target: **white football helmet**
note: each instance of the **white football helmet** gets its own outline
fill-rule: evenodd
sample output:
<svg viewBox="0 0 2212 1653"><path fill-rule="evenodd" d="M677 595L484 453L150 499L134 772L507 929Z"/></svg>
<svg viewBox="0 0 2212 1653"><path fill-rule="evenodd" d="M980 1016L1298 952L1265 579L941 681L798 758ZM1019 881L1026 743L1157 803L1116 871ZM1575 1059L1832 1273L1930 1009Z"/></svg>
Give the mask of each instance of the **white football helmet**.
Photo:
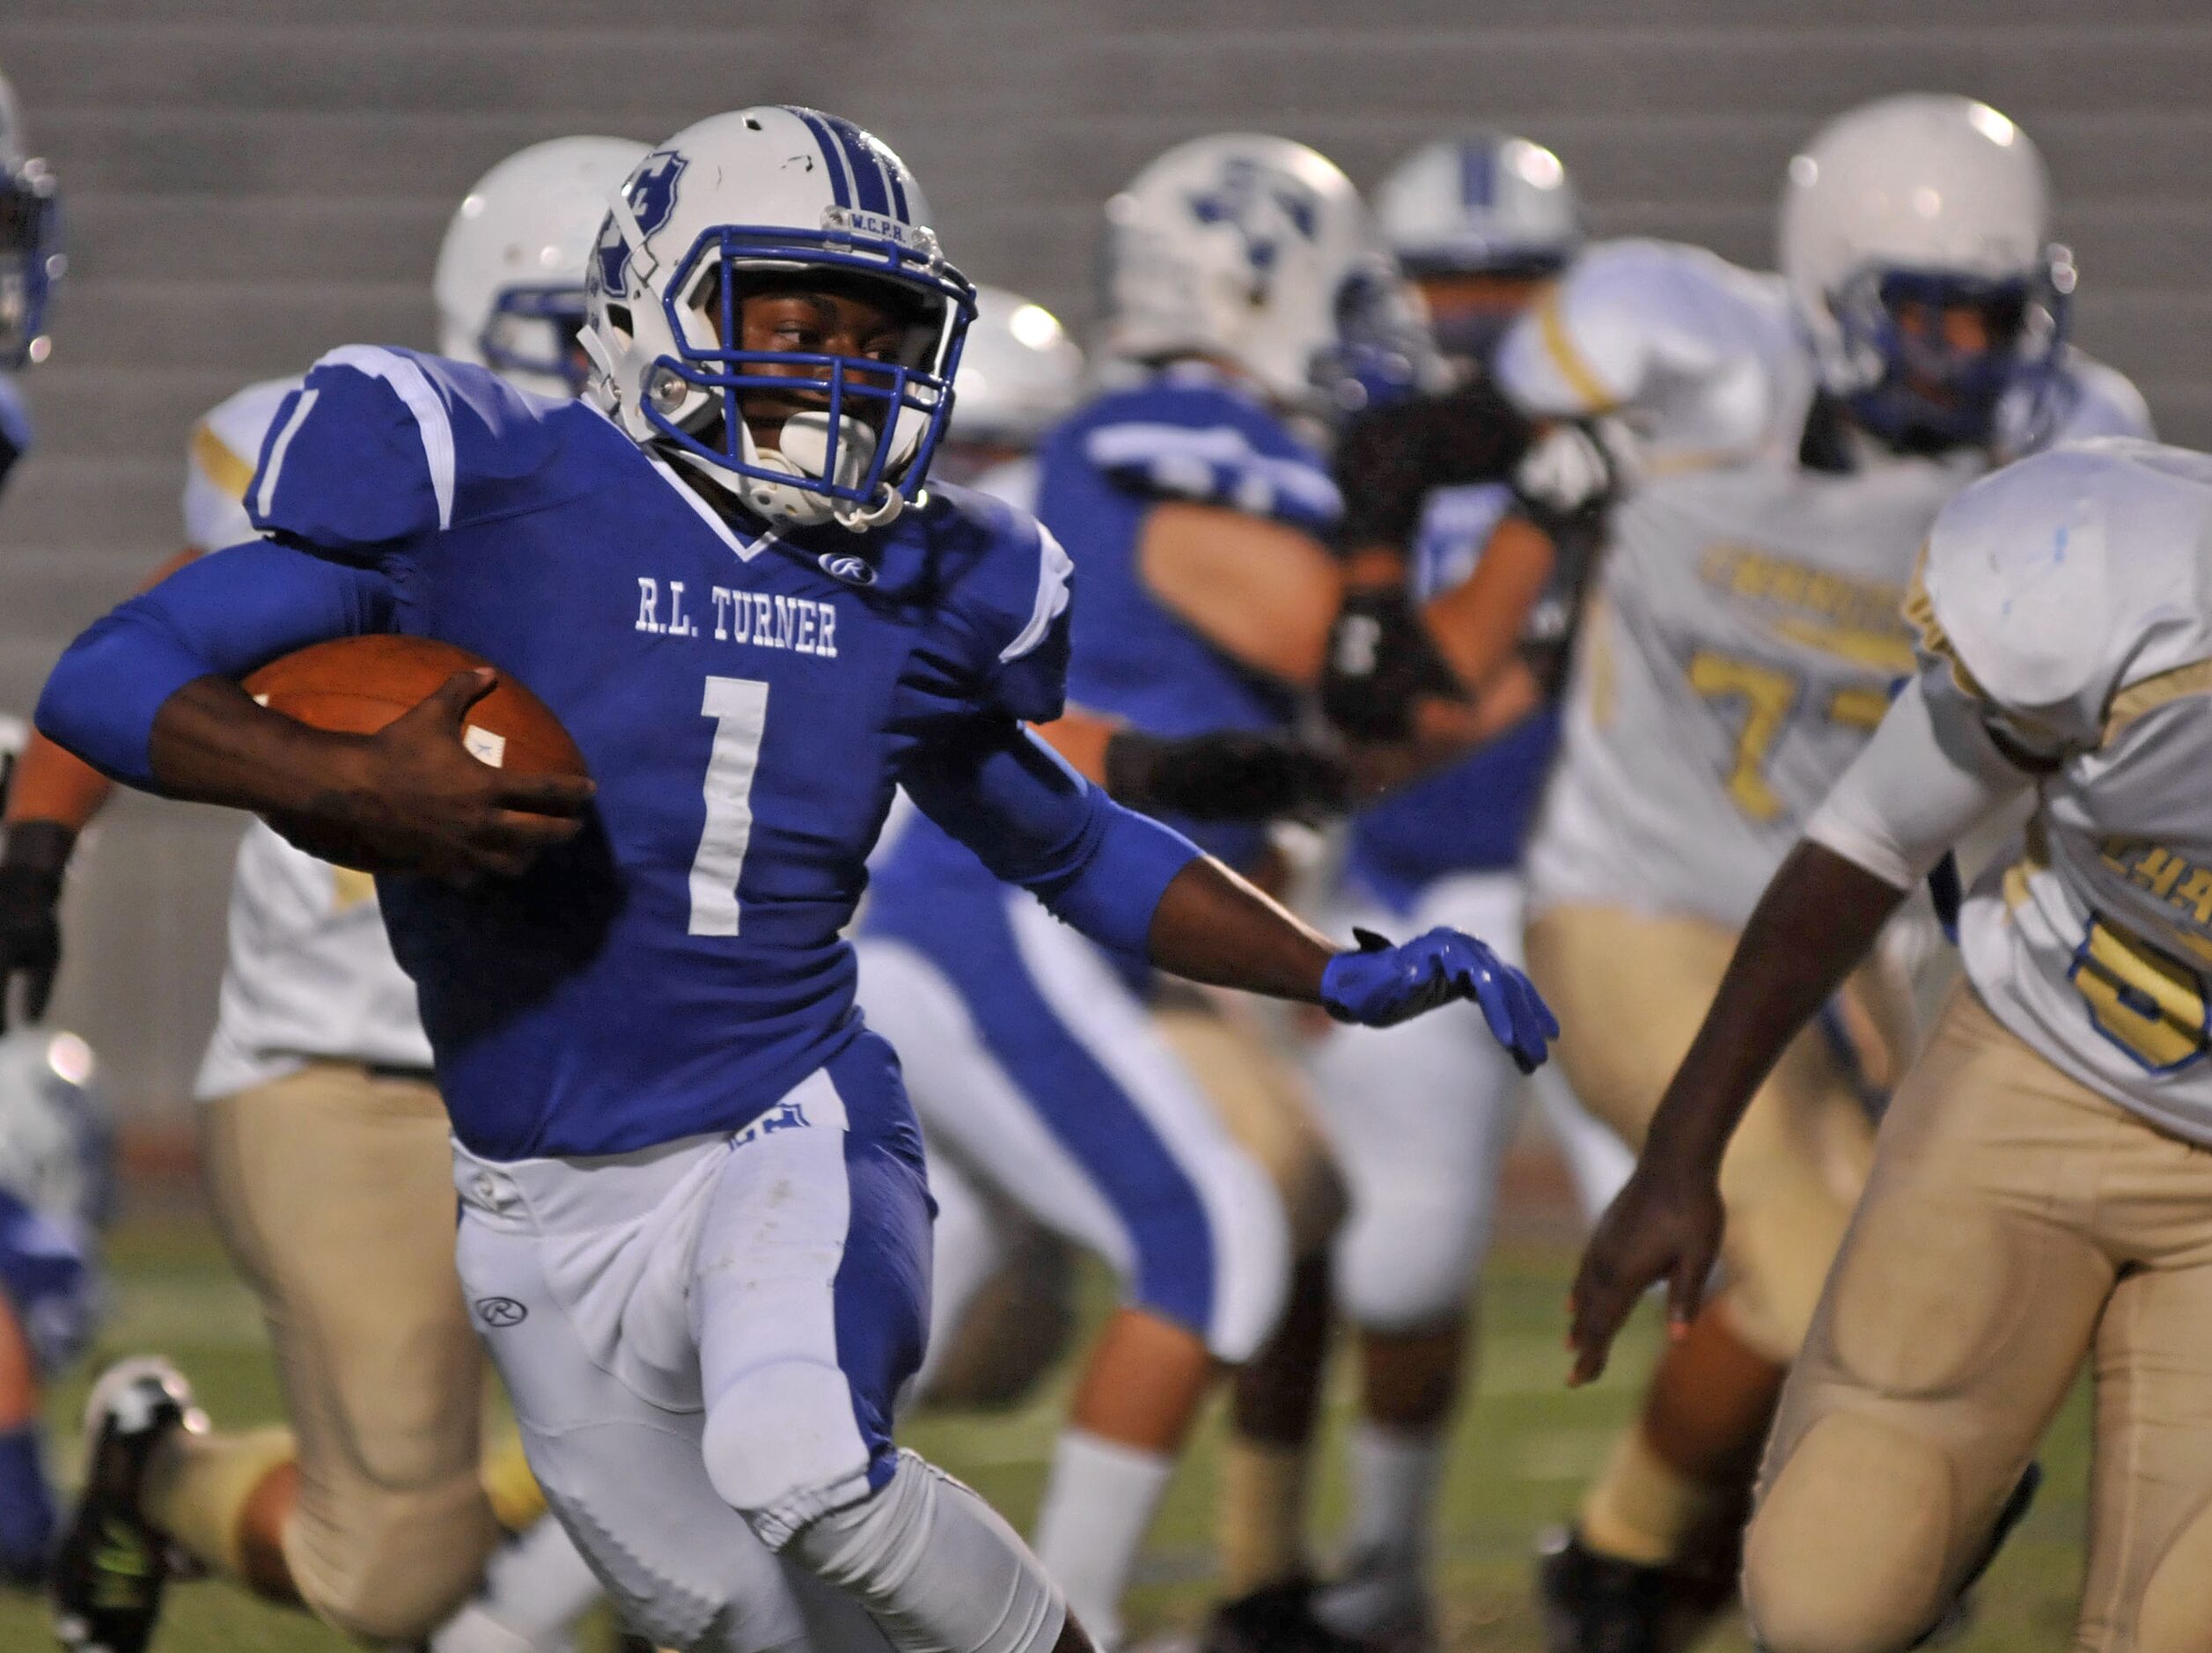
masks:
<svg viewBox="0 0 2212 1653"><path fill-rule="evenodd" d="M857 533L887 523L918 496L952 403L950 390L974 305L973 287L942 255L918 182L897 155L851 122L805 107L763 105L700 121L647 155L614 198L587 275L588 322L581 339L600 369L599 392L611 415L638 442L658 445L775 526L802 527L833 520ZM816 353L746 351L736 344L739 297L748 282L796 272L879 283L900 293L914 317L895 363ZM742 417L743 393L756 390L789 397L795 388L822 395L827 407L786 419L775 453L759 450Z"/></svg>
<svg viewBox="0 0 2212 1653"><path fill-rule="evenodd" d="M1221 357L1246 373L1284 408L1331 411L1372 393L1346 357L1356 352L1371 367L1395 353L1409 382L1426 340L1396 336L1421 321L1355 187L1334 164L1304 144L1275 136L1229 133L1187 141L1156 158L1107 203L1104 277L1104 344L1113 356L1138 363L1191 355Z"/></svg>
<svg viewBox="0 0 2212 1653"><path fill-rule="evenodd" d="M975 290L976 315L968 329L959 364L948 437L967 444L1018 449L1033 445L1045 430L1071 410L1081 394L1084 357L1055 316L1042 306L1005 289L980 284Z"/></svg>
<svg viewBox="0 0 2212 1653"><path fill-rule="evenodd" d="M4 77L0 77L0 368L17 367L43 360L50 350L44 321L54 283L65 273L67 261L62 249L58 184L47 163L30 156L17 99Z"/></svg>
<svg viewBox="0 0 2212 1653"><path fill-rule="evenodd" d="M33 1209L75 1231L90 1231L104 1222L113 1194L112 1115L96 1079L96 1064L88 1046L75 1034L24 1025L0 1037L0 1187Z"/></svg>
<svg viewBox="0 0 2212 1653"><path fill-rule="evenodd" d="M501 160L473 185L449 223L437 256L434 283L443 356L489 366L521 388L552 396L573 396L582 390L585 375L575 365L573 343L584 316L584 273L606 213L606 200L647 152L643 143L609 137L574 136L533 144Z"/></svg>
<svg viewBox="0 0 2212 1653"><path fill-rule="evenodd" d="M1540 276L1555 273L1573 257L1583 241L1579 201L1564 166L1553 151L1522 137L1488 131L1429 142L1406 157L1386 175L1376 194L1376 213L1381 229L1407 274L1416 278L1456 273Z"/></svg>
<svg viewBox="0 0 2212 1653"><path fill-rule="evenodd" d="M2039 399L2058 364L2075 276L2069 253L2049 241L2049 183L2041 156L2023 130L1988 105L1955 95L1913 94L1881 99L1838 116L1790 161L1780 213L1779 263L1819 356L1824 382L1878 436L1922 435L1936 442L1986 443L2007 392L2025 388ZM1978 306L1988 324L1991 348L1961 353L1898 325L1904 306L1939 309L1961 304Z"/></svg>

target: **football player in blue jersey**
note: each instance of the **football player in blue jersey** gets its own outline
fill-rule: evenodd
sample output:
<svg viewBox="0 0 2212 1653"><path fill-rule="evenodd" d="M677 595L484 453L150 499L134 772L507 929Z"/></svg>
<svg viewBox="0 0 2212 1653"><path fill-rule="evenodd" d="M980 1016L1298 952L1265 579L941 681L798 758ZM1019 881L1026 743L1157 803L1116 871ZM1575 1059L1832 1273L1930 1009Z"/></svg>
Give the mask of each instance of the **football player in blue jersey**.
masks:
<svg viewBox="0 0 2212 1653"><path fill-rule="evenodd" d="M558 1653L600 1591L586 1564L544 1506L512 1435L481 1431L484 1355L462 1296L441 1216L452 1209L450 1133L410 981L392 956L370 879L312 858L258 825L239 846L220 1008L197 1082L195 1127L211 1216L268 1327L284 1410L281 1424L173 1429L151 1452L107 1440L110 1415L165 1407L193 1414L185 1378L156 1356L133 1355L100 1377L85 1416L86 1469L49 1581L62 1639L125 1653L151 1632L165 1573L115 1540L104 1517L119 1481L150 1529L202 1574L310 1613L356 1640L426 1644L430 1653ZM553 397L580 390L589 364L572 342L584 319L584 272L608 197L646 151L634 141L578 136L533 143L489 168L460 201L441 241L432 284L445 354L491 366L511 385ZM9 788L0 869L0 988L18 975L35 1018L60 959L62 871L112 784L51 742L33 737ZM272 422L298 377L247 386L194 426L183 503L185 547L147 582L254 536L243 496Z"/></svg>
<svg viewBox="0 0 2212 1653"><path fill-rule="evenodd" d="M1341 1028L1324 1036L1312 1054L1313 1078L1353 1199L1335 1253L1334 1293L1358 1334L1363 1412L1350 1436L1352 1509L1345 1545L1346 1576L1322 1593L1319 1609L1328 1623L1372 1646L1413 1649L1434 1638L1424 1576L1436 1496L1466 1352L1473 1295L1488 1241L1503 1158L1521 1117L1522 1078L1481 1028L1454 1012L1384 1032ZM1355 422L1336 458L1347 511L1339 533L1355 583L1336 639L1406 670L1407 655L1378 648L1397 591L1420 604L1466 590L1492 531L1516 503L1512 472L1528 441L1528 423L1485 383L1490 347L1579 246L1578 209L1564 169L1553 152L1520 136L1478 132L1425 144L1397 165L1378 190L1378 220L1408 276L1419 285L1457 381L1445 394L1379 408ZM1386 930L1448 923L1518 940L1521 849L1557 739L1557 712L1534 694L1532 708L1476 751L1393 791L1355 817L1332 917L1339 923ZM1624 1180L1631 1160L1616 1138L1580 1109L1547 1067L1535 1087L1592 1219ZM1545 668L1562 653L1569 596L1537 606L1524 650ZM1334 673L1330 687L1365 709L1382 703L1372 676ZM1362 562L1395 562L1385 582L1362 584Z"/></svg>
<svg viewBox="0 0 2212 1653"><path fill-rule="evenodd" d="M39 1410L42 1388L85 1342L95 1323L101 1297L95 1237L107 1206L111 1173L111 1136L105 1106L94 1084L91 1053L77 1036L26 1027L0 1037L0 1582L33 1585L46 1575L56 1525L56 1505L42 1462ZM0 797L25 731L17 719L0 717Z"/></svg>
<svg viewBox="0 0 2212 1653"><path fill-rule="evenodd" d="M460 1275L550 1502L637 1628L682 1649L888 1644L919 1653L993 1653L1091 1645L1034 1558L974 1495L892 1444L891 1402L920 1355L928 1281L928 1193L894 1056L854 1010L852 952L840 938L895 784L1003 877L1106 944L1190 977L1303 1001L1378 1025L1470 996L1527 1062L1541 1061L1554 1025L1523 977L1456 931L1340 951L1179 834L1112 803L1024 730L1061 712L1068 646L1069 560L1037 523L984 496L924 487L973 299L939 249L918 184L894 154L841 120L765 106L702 121L647 157L614 202L588 283L599 407L535 400L480 370L399 350L353 346L327 356L277 416L248 498L264 540L199 562L99 621L64 654L40 701L40 728L116 778L148 790L255 809L305 842L376 865L395 951L415 980L454 1128ZM378 631L441 638L489 658L375 737L327 735L257 707L235 678L308 641ZM504 670L537 691L576 739L592 778L509 774L473 758L457 738L467 709Z"/></svg>

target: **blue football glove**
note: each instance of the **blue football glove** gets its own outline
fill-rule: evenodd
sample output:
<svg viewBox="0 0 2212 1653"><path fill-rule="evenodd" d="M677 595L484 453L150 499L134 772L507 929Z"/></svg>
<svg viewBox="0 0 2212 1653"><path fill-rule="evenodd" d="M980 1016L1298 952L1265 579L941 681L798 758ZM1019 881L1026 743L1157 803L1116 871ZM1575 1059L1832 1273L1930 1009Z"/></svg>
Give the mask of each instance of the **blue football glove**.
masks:
<svg viewBox="0 0 2212 1653"><path fill-rule="evenodd" d="M1437 928L1400 946L1363 929L1354 930L1360 950L1337 954L1323 970L1321 1003L1334 1019L1374 1027L1385 1027L1454 1001L1471 999L1479 1006L1494 1037L1507 1049L1522 1072L1531 1072L1546 1060L1548 1042L1559 1034L1558 1022L1528 979L1475 937L1449 928Z"/></svg>

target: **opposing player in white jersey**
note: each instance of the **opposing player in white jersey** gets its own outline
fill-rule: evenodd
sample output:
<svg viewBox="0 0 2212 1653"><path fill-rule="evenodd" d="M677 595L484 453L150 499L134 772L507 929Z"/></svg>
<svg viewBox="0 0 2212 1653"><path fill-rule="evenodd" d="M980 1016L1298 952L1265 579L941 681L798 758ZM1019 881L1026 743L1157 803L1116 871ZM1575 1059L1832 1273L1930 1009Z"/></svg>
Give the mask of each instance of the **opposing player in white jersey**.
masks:
<svg viewBox="0 0 2212 1653"><path fill-rule="evenodd" d="M2033 799L2026 831L1976 881L1960 917L1965 976L1883 1120L1873 1170L1783 1395L1745 1547L1745 1599L1757 1642L1775 1653L1870 1653L1915 1644L1988 1553L2016 1483L2087 1355L2098 1378L2087 1575L2073 1647L2098 1653L2201 1648L2212 1619L2212 1083L2206 1007L2212 924L2212 456L2111 438L2029 459L1966 491L1936 520L1914 601L1919 670L1760 898L1705 1023L1654 1118L1636 1173L1592 1241L1574 1293L1577 1378L1592 1376L1643 1286L1665 1280L1676 1324L1694 1315L1722 1240L1723 1151L1763 1076L1873 942L1882 924L1950 846L2017 800Z"/></svg>
<svg viewBox="0 0 2212 1653"><path fill-rule="evenodd" d="M1898 608L1914 554L1941 506L1992 462L2059 434L2141 430L2146 416L2133 387L2063 346L2071 263L2048 242L2047 180L2028 137L1993 108L1958 97L1886 99L1840 117L1791 163L1781 220L1781 276L1754 275L1688 246L1627 241L1592 250L1503 344L1497 374L1505 391L1537 416L1613 416L1635 432L1642 473L1618 499L1569 697L1564 746L1530 847L1528 962L1575 1028L1562 1053L1576 1095L1634 1144L1712 995L1738 928L1805 818L1868 738L1911 654ZM1826 1030L1801 1037L1766 1086L1730 1154L1726 1287L1661 1364L1640 1423L1626 1434L1542 1576L1554 1648L1656 1648L1670 1605L1700 1592L1679 1571L1707 1525L1733 1531L1751 1460L1842 1231L1870 1145L1862 1085L1887 1083L1904 1041L1902 995L1864 975Z"/></svg>
<svg viewBox="0 0 2212 1653"><path fill-rule="evenodd" d="M196 1083L207 1186L228 1248L262 1301L280 1365L290 1427L216 1434L196 1417L141 1466L99 1437L108 1411L143 1405L190 1406L180 1378L154 1360L126 1362L104 1381L92 1406L92 1492L79 1510L79 1541L109 1542L99 1524L117 1478L132 1479L153 1529L209 1569L273 1599L299 1603L347 1633L382 1640L429 1639L433 1653L505 1653L557 1645L599 1590L511 1446L480 1464L479 1414L485 1365L453 1273L448 1130L411 981L392 955L371 878L316 860L255 820L239 846L217 1018ZM533 145L493 167L460 203L441 247L434 288L445 349L547 394L573 393L584 263L612 191L643 151L638 143L584 136ZM38 999L58 957L58 866L109 790L106 781L49 743L35 738L8 811L9 841L43 851L55 871L40 905L0 932L0 967L32 975ZM298 380L254 384L217 406L193 428L183 502L186 550L167 567L256 538L243 497L276 411ZM126 1610L111 1573L79 1554L56 1576L63 1639L126 1653L152 1629L160 1574L148 1574Z"/></svg>
<svg viewBox="0 0 2212 1653"><path fill-rule="evenodd" d="M1503 1157L1521 1117L1522 1075L1495 1056L1480 1023L1443 1015L1394 1031L1331 1030L1314 1048L1312 1076L1353 1199L1334 1255L1334 1295L1358 1336L1362 1412L1350 1436L1352 1506L1344 1545L1346 1574L1321 1596L1322 1616L1369 1645L1417 1648L1432 1635L1424 1578L1433 1510L1468 1343L1470 1302L1487 1244ZM1522 137L1481 132L1427 143L1396 166L1378 190L1378 218L1408 277L1419 285L1455 382L1432 396L1378 408L1354 424L1335 457L1347 510L1338 534L1356 584L1337 628L1339 650L1356 646L1355 627L1372 628L1379 665L1386 627L1408 623L1387 605L1395 592L1422 603L1466 585L1495 525L1517 503L1510 473L1530 439L1525 421L1487 384L1490 356L1502 333L1574 256L1582 237L1573 188L1556 155ZM1532 694L1529 709L1479 749L1362 810L1352 821L1331 922L1382 932L1479 919L1488 933L1519 934L1521 848L1558 739L1557 711ZM1610 1132L1580 1111L1548 1068L1532 1077L1591 1215L1601 1210L1627 1173L1629 1156ZM1556 661L1572 600L1563 593L1538 616L1552 635L1527 639L1526 652ZM1378 588L1364 584L1368 558L1388 563ZM1332 686L1341 686L1354 661L1333 665Z"/></svg>

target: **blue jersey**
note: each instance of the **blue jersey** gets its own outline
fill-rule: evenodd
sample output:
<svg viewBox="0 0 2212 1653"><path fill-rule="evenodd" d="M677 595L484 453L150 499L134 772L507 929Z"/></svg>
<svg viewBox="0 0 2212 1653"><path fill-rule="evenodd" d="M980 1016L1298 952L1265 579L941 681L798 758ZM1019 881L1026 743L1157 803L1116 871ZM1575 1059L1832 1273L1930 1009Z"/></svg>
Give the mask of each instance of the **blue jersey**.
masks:
<svg viewBox="0 0 2212 1653"><path fill-rule="evenodd" d="M1347 878L1397 910L1408 910L1424 886L1450 872L1503 871L1516 867L1559 739L1558 714L1547 706L1465 758L1385 797L1356 817L1347 859ZM1498 484L1478 484L1435 489L1428 497L1413 548L1410 583L1422 600L1463 584L1473 574L1482 547L1511 500L1509 489Z"/></svg>
<svg viewBox="0 0 2212 1653"><path fill-rule="evenodd" d="M865 536L836 528L754 536L733 528L690 486L590 406L531 398L481 370L401 351L353 347L325 358L277 414L248 496L255 523L278 541L204 559L97 624L62 658L40 703L40 726L122 778L150 784L143 745L159 703L195 673L239 672L315 636L382 629L438 638L476 651L537 692L575 738L599 787L586 831L521 877L463 890L421 878L379 880L395 953L415 980L457 1136L486 1158L610 1154L748 1123L860 1033L845 926L865 883L864 862L898 782L995 866L1090 932L1140 938L1165 884L1194 852L1172 834L1108 804L1021 728L1060 713L1067 645L1068 561L1034 520L986 497L945 488Z"/></svg>
<svg viewBox="0 0 2212 1653"><path fill-rule="evenodd" d="M100 1278L88 1243L74 1231L33 1209L5 1189L0 1189L0 1291L24 1332L41 1376L52 1378L85 1348L96 1326L101 1304Z"/></svg>
<svg viewBox="0 0 2212 1653"><path fill-rule="evenodd" d="M1178 367L1095 400L1051 432L1040 449L1036 483L1037 513L1066 547L1081 576L1083 599L1074 616L1069 695L1080 708L1117 716L1150 733L1175 738L1221 729L1275 729L1290 723L1297 703L1288 688L1238 665L1152 596L1137 566L1137 546L1150 508L1174 500L1224 506L1324 533L1340 513L1340 496L1318 456L1255 398L1209 368ZM901 834L876 871L870 923L887 932L942 935L971 900L996 904L999 893L974 855L923 820ZM1262 826L1177 821L1196 842L1232 864L1251 867L1266 841ZM1143 975L1143 959L1126 953L1117 960L1134 982Z"/></svg>
<svg viewBox="0 0 2212 1653"><path fill-rule="evenodd" d="M4 484L12 466L31 446L32 435L28 415L17 382L11 375L0 374L0 484Z"/></svg>

